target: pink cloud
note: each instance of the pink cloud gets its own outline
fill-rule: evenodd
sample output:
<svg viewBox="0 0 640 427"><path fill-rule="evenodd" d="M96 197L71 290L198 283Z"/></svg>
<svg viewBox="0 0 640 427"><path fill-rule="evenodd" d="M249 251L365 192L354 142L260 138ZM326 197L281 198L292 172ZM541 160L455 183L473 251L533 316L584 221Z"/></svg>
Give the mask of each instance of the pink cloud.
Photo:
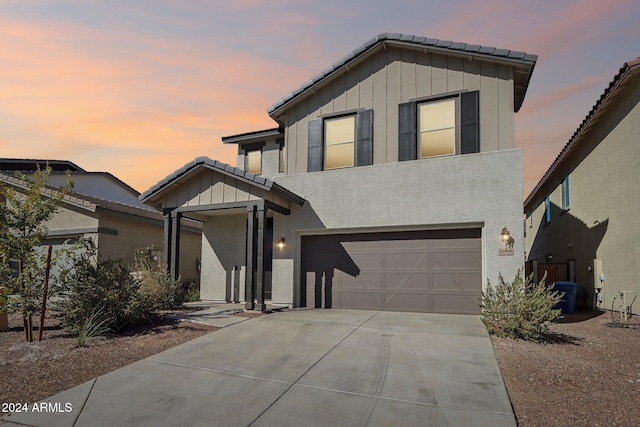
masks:
<svg viewBox="0 0 640 427"><path fill-rule="evenodd" d="M519 113L519 117L522 118L537 113L543 112L563 101L577 94L579 94L594 87L600 87L604 88L606 83L612 78L609 72L600 74L589 76L580 81L574 83L560 88L554 88L545 94L539 95L530 95L524 104L522 109Z"/></svg>
<svg viewBox="0 0 640 427"><path fill-rule="evenodd" d="M613 2L604 2L600 0L584 0L568 2L529 2L524 4L507 0L473 0L464 3L443 19L436 26L429 28L426 34L438 38L446 38L457 41L489 45L501 48L520 50L541 55L546 59L571 49L577 44L593 40L607 39L609 35L602 32L600 25L607 17L619 13L623 13L626 6L632 4L632 0L624 0Z"/></svg>
<svg viewBox="0 0 640 427"><path fill-rule="evenodd" d="M5 64L0 69L0 116L7 127L3 129L3 156L67 158L90 170L105 170L113 173L134 187L143 191L164 176L197 156L204 155L235 164L236 155L235 146L224 146L219 139L223 136L277 126L266 114L266 108L290 89L291 80L302 82L308 77L292 66L275 64L257 56L231 51L223 45L204 45L194 41L181 41L108 31L78 25L19 21L3 22L0 18L0 63Z"/></svg>

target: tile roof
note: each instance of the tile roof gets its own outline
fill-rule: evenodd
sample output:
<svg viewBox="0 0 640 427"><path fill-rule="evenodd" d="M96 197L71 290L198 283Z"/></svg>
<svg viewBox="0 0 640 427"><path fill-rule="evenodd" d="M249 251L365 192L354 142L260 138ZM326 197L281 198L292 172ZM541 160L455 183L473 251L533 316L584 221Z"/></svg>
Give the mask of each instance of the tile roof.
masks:
<svg viewBox="0 0 640 427"><path fill-rule="evenodd" d="M28 159L6 158L0 158L0 170L11 171L19 170L26 171L34 171L40 168L44 169L47 165L54 171L59 171L64 172L68 170L79 172L84 172L84 169L83 169L72 162L67 160L43 159Z"/></svg>
<svg viewBox="0 0 640 427"><path fill-rule="evenodd" d="M421 47L461 54L466 54L519 63L533 68L537 60L537 55L528 54L524 52L470 44L397 33L382 33L366 42L309 80L299 87L276 102L267 109L267 113L272 116L278 110L292 100L313 86L324 80L338 70L378 45L387 42ZM530 70L523 89L525 93L531 73ZM518 103L522 104L524 93ZM519 110L520 105L516 105L514 109Z"/></svg>
<svg viewBox="0 0 640 427"><path fill-rule="evenodd" d="M184 165L184 166L172 173L143 193L138 197L141 201L146 202L177 180L186 175L199 166L204 166L208 168L249 183L264 189L275 192L295 203L300 204L304 203L304 199L266 178L213 159L211 159L205 156L201 156Z"/></svg>
<svg viewBox="0 0 640 427"><path fill-rule="evenodd" d="M587 127L592 123L595 116L604 108L619 86L632 71L636 70L640 71L640 57L624 63L617 73L576 130L549 167L545 173L524 201L525 211L536 198L541 190L549 191L543 188L553 175L559 166L567 157L579 144L581 136Z"/></svg>
<svg viewBox="0 0 640 427"><path fill-rule="evenodd" d="M163 221L163 217L161 212L149 209L145 209L96 197L72 192L68 192L62 200L63 203L84 209L91 212L106 211L129 215L137 217L159 221ZM28 188L28 183L18 177L0 173L0 181L19 188L24 189ZM51 196L59 191L58 189L48 186L43 189L42 194L47 196ZM201 225L193 221L186 221L190 223L185 225L197 228Z"/></svg>

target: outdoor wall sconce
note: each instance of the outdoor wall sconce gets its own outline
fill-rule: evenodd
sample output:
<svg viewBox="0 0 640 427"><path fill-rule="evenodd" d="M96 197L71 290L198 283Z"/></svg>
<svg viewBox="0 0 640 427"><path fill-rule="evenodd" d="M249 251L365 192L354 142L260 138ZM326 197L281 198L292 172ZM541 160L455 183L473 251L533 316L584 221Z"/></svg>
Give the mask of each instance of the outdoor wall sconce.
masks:
<svg viewBox="0 0 640 427"><path fill-rule="evenodd" d="M513 241L512 237L509 231L506 227L506 226L502 229L501 234L501 239L504 243L505 244L505 248L509 248L513 244L511 242Z"/></svg>
<svg viewBox="0 0 640 427"><path fill-rule="evenodd" d="M500 234L501 239L504 243L504 248L498 248L498 255L503 256L514 256L514 240L508 229L507 230L506 225L502 230Z"/></svg>
<svg viewBox="0 0 640 427"><path fill-rule="evenodd" d="M279 249L283 249L285 245L285 239L283 236L277 243L277 245Z"/></svg>

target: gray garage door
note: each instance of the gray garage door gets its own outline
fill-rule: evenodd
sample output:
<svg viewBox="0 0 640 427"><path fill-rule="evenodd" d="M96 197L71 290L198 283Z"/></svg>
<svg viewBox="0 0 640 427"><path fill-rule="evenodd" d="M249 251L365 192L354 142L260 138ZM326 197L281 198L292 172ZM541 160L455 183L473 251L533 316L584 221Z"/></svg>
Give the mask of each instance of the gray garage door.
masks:
<svg viewBox="0 0 640 427"><path fill-rule="evenodd" d="M302 273L301 306L424 312L478 314L482 283L481 276L481 231L477 229L337 235L303 236L301 266Z"/></svg>

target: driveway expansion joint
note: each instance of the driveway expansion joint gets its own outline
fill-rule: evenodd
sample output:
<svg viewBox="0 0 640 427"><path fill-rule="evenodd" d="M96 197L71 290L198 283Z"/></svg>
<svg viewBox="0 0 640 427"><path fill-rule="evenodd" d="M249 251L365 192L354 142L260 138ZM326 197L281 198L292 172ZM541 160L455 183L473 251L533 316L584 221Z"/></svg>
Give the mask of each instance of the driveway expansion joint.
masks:
<svg viewBox="0 0 640 427"><path fill-rule="evenodd" d="M220 374L232 376L263 381L290 385L294 384L287 381L265 378L233 372L211 368L197 366L185 364L154 359L152 358L148 358L149 361L162 364L190 369L193 369L203 371L212 372Z"/></svg>
<svg viewBox="0 0 640 427"><path fill-rule="evenodd" d="M363 325L368 321L379 314L381 312L376 312L370 316L358 325L354 327L350 332L331 348L325 352L325 354L319 358L307 369L292 383L269 405L249 424L249 427L253 425L290 390L294 386L312 369L320 363L323 359L348 338Z"/></svg>

